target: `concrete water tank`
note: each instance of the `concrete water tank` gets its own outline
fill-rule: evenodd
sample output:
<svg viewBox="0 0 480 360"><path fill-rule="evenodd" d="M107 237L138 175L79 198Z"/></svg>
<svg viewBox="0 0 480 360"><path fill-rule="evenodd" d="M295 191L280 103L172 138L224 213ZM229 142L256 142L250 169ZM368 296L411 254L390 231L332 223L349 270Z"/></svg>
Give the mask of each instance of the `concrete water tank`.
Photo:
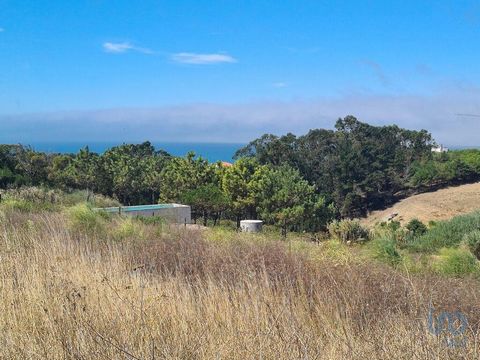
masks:
<svg viewBox="0 0 480 360"><path fill-rule="evenodd" d="M262 229L263 221L259 220L242 220L240 223L240 227L242 232L246 232L257 233L262 231Z"/></svg>

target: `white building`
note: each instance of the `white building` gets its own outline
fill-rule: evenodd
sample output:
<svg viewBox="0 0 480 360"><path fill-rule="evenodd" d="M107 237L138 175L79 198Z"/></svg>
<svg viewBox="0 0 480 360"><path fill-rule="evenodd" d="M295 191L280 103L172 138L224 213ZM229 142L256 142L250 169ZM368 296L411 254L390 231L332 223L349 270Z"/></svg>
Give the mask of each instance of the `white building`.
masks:
<svg viewBox="0 0 480 360"><path fill-rule="evenodd" d="M449 150L446 146L445 148L442 144L438 145L440 146L432 147L432 152L442 153L450 151Z"/></svg>

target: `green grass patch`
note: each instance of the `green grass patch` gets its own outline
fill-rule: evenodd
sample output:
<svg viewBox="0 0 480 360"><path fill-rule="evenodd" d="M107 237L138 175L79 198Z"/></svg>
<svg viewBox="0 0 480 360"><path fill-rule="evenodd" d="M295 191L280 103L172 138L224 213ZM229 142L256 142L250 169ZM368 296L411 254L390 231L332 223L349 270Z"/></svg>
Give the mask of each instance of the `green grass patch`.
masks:
<svg viewBox="0 0 480 360"><path fill-rule="evenodd" d="M396 245L396 241L393 234L389 236L387 235L378 237L368 243L366 247L367 253L371 257L387 264L395 266L399 265L402 261L402 257Z"/></svg>
<svg viewBox="0 0 480 360"><path fill-rule="evenodd" d="M432 253L442 248L449 247L457 247L463 240L465 235L476 230L480 230L480 211L466 215L458 216L448 221L439 222L432 228L424 234L413 239L407 246L410 251L415 252Z"/></svg>
<svg viewBox="0 0 480 360"><path fill-rule="evenodd" d="M22 212L34 212L49 211L53 211L58 210L58 206L54 204L50 203L39 203L27 200L21 199L8 199L1 203L1 207L6 211L15 210Z"/></svg>
<svg viewBox="0 0 480 360"><path fill-rule="evenodd" d="M105 231L106 220L109 218L108 214L102 211L95 211L90 205L86 204L79 204L67 209L67 213L70 223L71 228L76 231L91 233L97 233Z"/></svg>
<svg viewBox="0 0 480 360"><path fill-rule="evenodd" d="M474 273L479 273L478 261L472 253L465 249L461 248L443 248L439 250L439 255L434 257L433 268L436 272L446 275L455 276L461 276Z"/></svg>

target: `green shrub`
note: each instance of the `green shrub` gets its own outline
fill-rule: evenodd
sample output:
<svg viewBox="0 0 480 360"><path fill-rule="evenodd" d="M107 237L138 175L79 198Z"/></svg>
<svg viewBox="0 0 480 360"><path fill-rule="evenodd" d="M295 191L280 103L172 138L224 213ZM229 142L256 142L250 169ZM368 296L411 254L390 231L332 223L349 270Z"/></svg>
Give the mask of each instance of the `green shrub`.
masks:
<svg viewBox="0 0 480 360"><path fill-rule="evenodd" d="M428 229L425 224L423 224L420 220L416 219L412 219L406 226L407 230L408 230L415 236L420 236L424 234L428 231Z"/></svg>
<svg viewBox="0 0 480 360"><path fill-rule="evenodd" d="M478 259L480 259L480 230L475 230L471 232L464 235L464 241L467 246L472 253Z"/></svg>
<svg viewBox="0 0 480 360"><path fill-rule="evenodd" d="M476 212L474 213L455 217L448 221L438 222L436 226L432 228L424 234L415 238L414 240L409 243L409 250L419 252L432 253L441 248L446 247L454 247L460 244L463 240L465 235L475 230L480 230L480 212Z"/></svg>
<svg viewBox="0 0 480 360"><path fill-rule="evenodd" d="M6 210L17 210L23 212L30 212L34 210L34 205L31 203L24 200L9 199L2 202L2 207Z"/></svg>
<svg viewBox="0 0 480 360"><path fill-rule="evenodd" d="M443 248L439 250L439 254L435 261L433 265L433 269L438 272L442 274L447 275L460 276L472 273L478 271L478 263L476 259L470 252L465 249L459 248Z"/></svg>
<svg viewBox="0 0 480 360"><path fill-rule="evenodd" d="M52 189L30 186L32 187L23 187L10 189L1 191L2 199L4 203L14 202L9 205L14 206L23 211L48 210L53 210L57 209L61 206L72 206L78 204L87 202L95 207L109 207L120 206L119 202L103 195L93 194L84 190L77 190L70 192L63 191L58 189Z"/></svg>
<svg viewBox="0 0 480 360"><path fill-rule="evenodd" d="M402 227L400 222L396 221L392 221L390 222L383 222L374 228L370 237L374 239L379 238L388 237L394 240L396 244L399 248L406 248L411 241L413 237L413 233Z"/></svg>
<svg viewBox="0 0 480 360"><path fill-rule="evenodd" d="M130 217L119 217L119 218L113 231L113 238L116 240L122 240L133 237L143 238L143 233L141 223L134 219Z"/></svg>
<svg viewBox="0 0 480 360"><path fill-rule="evenodd" d="M387 229L394 232L398 231L401 227L401 223L398 221L397 221L394 220L387 223L384 224L386 224L385 227Z"/></svg>
<svg viewBox="0 0 480 360"><path fill-rule="evenodd" d="M21 199L15 199L11 198L6 200L2 202L1 206L6 210L17 210L21 212L31 212L48 211L52 211L58 208L53 204L45 203L37 203Z"/></svg>
<svg viewBox="0 0 480 360"><path fill-rule="evenodd" d="M85 232L100 232L104 231L105 224L105 220L108 218L108 214L100 211L94 211L89 205L85 204L78 204L68 209L67 211L71 226L73 230Z"/></svg>
<svg viewBox="0 0 480 360"><path fill-rule="evenodd" d="M19 188L15 188L2 191L2 198L6 200L12 200L25 201L30 203L39 204L47 203L52 204L56 204L60 203L62 191L55 190L38 187L21 187Z"/></svg>
<svg viewBox="0 0 480 360"><path fill-rule="evenodd" d="M4 208L18 210L24 212L30 212L47 210L54 210L58 208L59 202L59 191L36 187L22 187L20 188L10 189L1 191L2 203L1 203Z"/></svg>
<svg viewBox="0 0 480 360"><path fill-rule="evenodd" d="M343 220L339 221L335 220L328 225L328 231L332 237L345 243L350 242L354 243L367 241L369 238L369 233L368 229L364 228L358 221L354 220Z"/></svg>
<svg viewBox="0 0 480 360"><path fill-rule="evenodd" d="M374 258L388 264L392 265L396 265L401 262L402 258L399 252L397 251L395 238L388 236L384 236L382 237L378 237L371 241L369 245L370 254Z"/></svg>

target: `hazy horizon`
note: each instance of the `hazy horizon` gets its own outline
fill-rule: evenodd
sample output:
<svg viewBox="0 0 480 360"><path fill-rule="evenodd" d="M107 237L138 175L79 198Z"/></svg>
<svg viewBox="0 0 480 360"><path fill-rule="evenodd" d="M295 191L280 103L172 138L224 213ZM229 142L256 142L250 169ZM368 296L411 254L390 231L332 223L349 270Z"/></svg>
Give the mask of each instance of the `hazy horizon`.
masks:
<svg viewBox="0 0 480 360"><path fill-rule="evenodd" d="M0 3L0 75L0 143L26 143L34 141L94 141L133 142L148 138L152 141L245 143L265 133L280 135L290 132L300 135L314 128L332 128L337 118L352 115L373 125L396 124L404 128L429 130L438 142L452 146L476 146L480 125L480 77L477 40L480 33L480 9L475 1L454 2L406 1L399 3L380 1L331 3L287 0L281 3L196 2L191 0L169 1L148 0L133 5L105 0L68 3L39 0L35 4L7 2Z"/></svg>

